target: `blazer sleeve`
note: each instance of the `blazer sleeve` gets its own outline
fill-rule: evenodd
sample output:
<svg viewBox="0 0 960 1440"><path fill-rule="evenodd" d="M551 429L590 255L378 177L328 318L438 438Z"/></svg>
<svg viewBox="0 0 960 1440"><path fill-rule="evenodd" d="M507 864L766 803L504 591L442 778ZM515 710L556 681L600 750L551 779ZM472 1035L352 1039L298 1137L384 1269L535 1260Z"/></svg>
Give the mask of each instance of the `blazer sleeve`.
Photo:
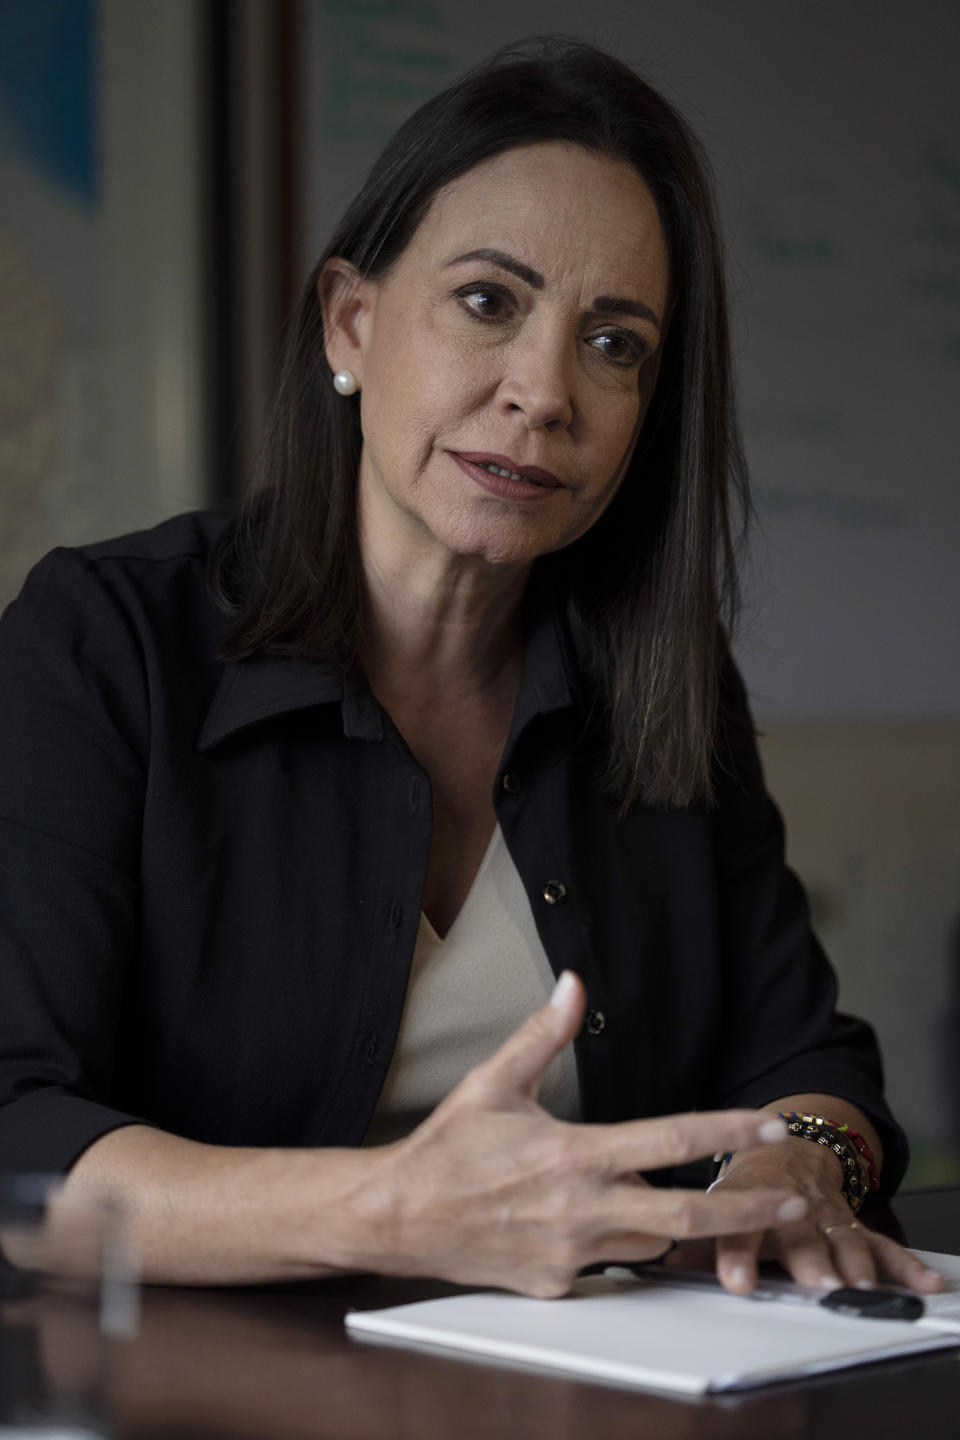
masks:
<svg viewBox="0 0 960 1440"><path fill-rule="evenodd" d="M908 1159L907 1139L884 1101L882 1063L874 1034L868 1023L836 1010L838 981L811 928L807 900L798 879L786 866L783 822L766 789L744 686L732 662L725 671L715 769L715 830L725 995L722 1044L716 1080L717 1106L760 1106L791 1094L809 1092L835 1095L859 1106L876 1125L884 1146L882 1189L890 1194L902 1178Z"/></svg>
<svg viewBox="0 0 960 1440"><path fill-rule="evenodd" d="M102 1133L139 1118L110 1107L111 1074L123 1008L125 976L136 952L139 845L149 734L146 672L134 630L97 567L77 552L60 549L40 563L0 622L0 1168L6 1171L62 1172Z"/></svg>

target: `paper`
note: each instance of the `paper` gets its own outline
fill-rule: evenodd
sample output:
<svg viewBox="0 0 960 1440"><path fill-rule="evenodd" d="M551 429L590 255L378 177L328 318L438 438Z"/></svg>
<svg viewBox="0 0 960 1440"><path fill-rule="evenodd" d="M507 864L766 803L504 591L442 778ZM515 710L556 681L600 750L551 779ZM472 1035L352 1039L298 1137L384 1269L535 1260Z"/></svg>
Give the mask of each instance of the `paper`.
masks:
<svg viewBox="0 0 960 1440"><path fill-rule="evenodd" d="M941 1274L947 1282L945 1292L925 1297L926 1313L921 1323L924 1327L960 1333L960 1256L912 1249L912 1253Z"/></svg>
<svg viewBox="0 0 960 1440"><path fill-rule="evenodd" d="M811 1306L788 1305L707 1291L680 1289L647 1281L598 1276L578 1280L572 1294L559 1300L538 1300L500 1292L479 1292L374 1311L348 1313L345 1324L359 1338L380 1338L497 1358L647 1388L697 1394L752 1387L787 1378L817 1374L864 1363L960 1345L960 1333L942 1331L924 1323L855 1319ZM960 1257L924 1255L928 1262L943 1270L948 1261L960 1282Z"/></svg>

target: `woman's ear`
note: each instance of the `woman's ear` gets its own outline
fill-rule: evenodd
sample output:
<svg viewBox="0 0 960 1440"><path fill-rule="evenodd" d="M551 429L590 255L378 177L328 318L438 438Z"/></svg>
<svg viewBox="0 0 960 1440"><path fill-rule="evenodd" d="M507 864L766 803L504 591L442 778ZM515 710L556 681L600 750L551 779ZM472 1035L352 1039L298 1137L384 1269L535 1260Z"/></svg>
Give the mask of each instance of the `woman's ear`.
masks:
<svg viewBox="0 0 960 1440"><path fill-rule="evenodd" d="M317 280L317 293L323 319L325 355L333 373L349 369L361 385L363 376L363 357L372 314L375 289L373 282L364 279L353 264L339 257L332 257L324 266Z"/></svg>

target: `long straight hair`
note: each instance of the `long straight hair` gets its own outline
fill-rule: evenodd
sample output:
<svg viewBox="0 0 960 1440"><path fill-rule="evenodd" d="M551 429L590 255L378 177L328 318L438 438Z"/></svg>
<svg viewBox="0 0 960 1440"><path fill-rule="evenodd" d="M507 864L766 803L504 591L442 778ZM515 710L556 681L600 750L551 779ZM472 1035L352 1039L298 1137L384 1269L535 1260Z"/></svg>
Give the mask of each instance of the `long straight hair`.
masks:
<svg viewBox="0 0 960 1440"><path fill-rule="evenodd" d="M498 52L415 112L389 143L334 233L307 284L293 322L255 488L213 552L210 568L211 593L234 622L224 653L237 660L262 651L354 665L361 636L361 578L355 488L362 444L358 398L344 399L332 389L316 282L329 257L343 256L365 277L382 278L402 254L439 190L478 164L515 146L567 141L634 167L654 196L667 242L675 304L652 402L625 477L612 503L591 530L567 548L536 562L552 571L565 598L570 639L605 729L602 781L626 809L636 802L679 806L710 799L721 667L738 602L737 549L749 512L746 471L734 413L722 249L706 158L695 136L673 108L626 65L588 45L560 37L539 37Z"/></svg>

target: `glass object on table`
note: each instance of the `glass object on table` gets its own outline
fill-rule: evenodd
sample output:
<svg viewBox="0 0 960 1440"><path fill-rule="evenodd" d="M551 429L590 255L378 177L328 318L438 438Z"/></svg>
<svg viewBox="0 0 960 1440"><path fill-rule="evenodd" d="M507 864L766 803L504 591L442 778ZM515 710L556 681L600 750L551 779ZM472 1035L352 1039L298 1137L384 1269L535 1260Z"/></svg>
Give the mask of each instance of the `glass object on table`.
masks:
<svg viewBox="0 0 960 1440"><path fill-rule="evenodd" d="M111 1434L110 1393L117 1346L137 1332L138 1285L119 1207L103 1200L67 1198L59 1177L0 1175L0 1440L108 1440Z"/></svg>

